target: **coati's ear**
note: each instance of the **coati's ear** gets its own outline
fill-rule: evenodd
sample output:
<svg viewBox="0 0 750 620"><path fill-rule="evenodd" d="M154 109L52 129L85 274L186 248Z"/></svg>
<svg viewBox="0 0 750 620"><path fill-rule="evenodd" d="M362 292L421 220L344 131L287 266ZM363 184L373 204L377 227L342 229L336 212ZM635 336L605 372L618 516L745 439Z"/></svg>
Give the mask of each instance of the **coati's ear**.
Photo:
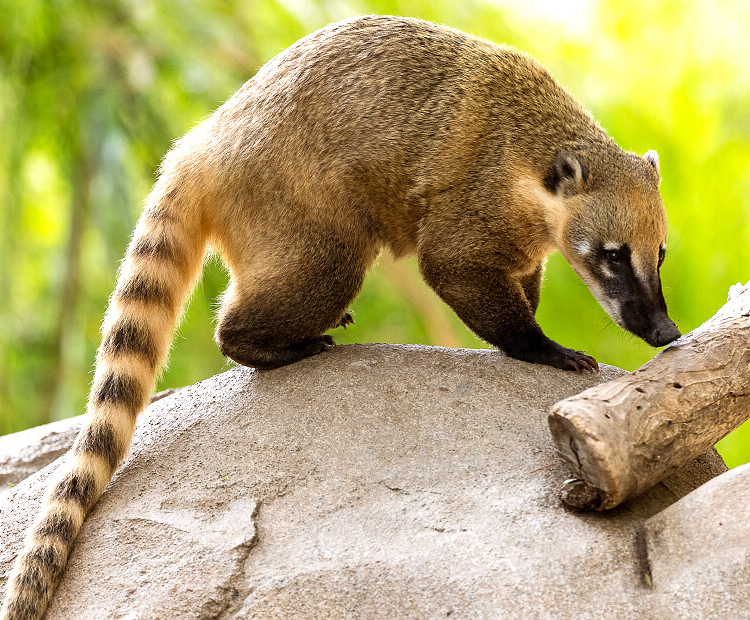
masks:
<svg viewBox="0 0 750 620"><path fill-rule="evenodd" d="M588 178L588 169L582 161L574 154L568 151L562 150L558 152L553 170L549 173L545 179L545 186L550 192L557 193L562 191L566 194L575 194L583 191L585 183Z"/></svg>
<svg viewBox="0 0 750 620"><path fill-rule="evenodd" d="M660 170L660 165L658 153L654 150L650 150L644 154L644 159L654 168L660 183L661 179Z"/></svg>

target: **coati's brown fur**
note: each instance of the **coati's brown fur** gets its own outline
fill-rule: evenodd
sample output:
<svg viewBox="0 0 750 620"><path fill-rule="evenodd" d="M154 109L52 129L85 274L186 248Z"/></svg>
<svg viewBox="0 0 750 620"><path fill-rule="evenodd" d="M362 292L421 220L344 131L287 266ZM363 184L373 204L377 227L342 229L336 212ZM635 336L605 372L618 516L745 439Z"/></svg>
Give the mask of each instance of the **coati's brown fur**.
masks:
<svg viewBox="0 0 750 620"><path fill-rule="evenodd" d="M51 488L10 578L2 618L39 618L45 611L81 525L129 448L137 415L146 405L184 302L199 275L207 247L219 251L232 275L221 311L216 337L223 354L247 366L270 369L323 351L334 342L323 332L352 320L346 309L360 289L365 273L383 247L400 256L416 253L425 279L477 335L517 358L576 370L597 368L594 359L549 340L534 320L544 257L557 247L600 297L622 297L612 312L618 320L630 302L643 325L652 319L630 292L618 293L629 282L650 287L651 307L663 307L658 273L667 225L659 195L657 159L623 152L537 61L518 51L427 22L395 17L363 17L331 25L301 40L269 62L209 118L176 143L166 157L126 255L104 324L86 427L81 430L63 472ZM676 337L664 309L650 339L654 342ZM629 280L620 286L608 275L628 254Z"/></svg>

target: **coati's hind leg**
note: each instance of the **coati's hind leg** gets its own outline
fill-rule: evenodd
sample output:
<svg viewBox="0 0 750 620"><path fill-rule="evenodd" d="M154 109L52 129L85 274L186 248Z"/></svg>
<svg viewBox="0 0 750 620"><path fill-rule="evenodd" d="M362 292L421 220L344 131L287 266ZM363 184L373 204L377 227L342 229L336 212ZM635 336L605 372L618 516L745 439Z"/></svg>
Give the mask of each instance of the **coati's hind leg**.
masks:
<svg viewBox="0 0 750 620"><path fill-rule="evenodd" d="M345 312L340 321L335 327L343 327L346 329L347 326L355 323L351 309Z"/></svg>
<svg viewBox="0 0 750 620"><path fill-rule="evenodd" d="M276 368L322 352L334 344L333 337L323 334L326 330L354 322L347 307L361 288L367 266L363 252L356 252L345 244L331 239L296 238L284 247L274 247L272 252L250 259L239 269L235 267L231 284L222 307L216 338L223 354L241 364L262 369Z"/></svg>

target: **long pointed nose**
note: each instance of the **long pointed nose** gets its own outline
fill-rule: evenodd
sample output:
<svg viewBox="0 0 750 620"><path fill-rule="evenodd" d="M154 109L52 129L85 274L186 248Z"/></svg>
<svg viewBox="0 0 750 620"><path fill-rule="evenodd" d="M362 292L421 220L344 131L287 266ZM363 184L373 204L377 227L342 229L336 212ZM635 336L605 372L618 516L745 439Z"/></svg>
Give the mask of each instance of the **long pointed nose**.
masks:
<svg viewBox="0 0 750 620"><path fill-rule="evenodd" d="M661 320L657 322L655 326L645 339L649 344L655 347L663 346L668 344L679 338L681 334L674 322L665 315Z"/></svg>
<svg viewBox="0 0 750 620"><path fill-rule="evenodd" d="M622 307L622 316L625 328L640 337L653 347L660 347L666 345L680 337L680 332L676 325L669 317L662 290L659 274L657 273L647 282L633 278L631 285L629 297Z"/></svg>

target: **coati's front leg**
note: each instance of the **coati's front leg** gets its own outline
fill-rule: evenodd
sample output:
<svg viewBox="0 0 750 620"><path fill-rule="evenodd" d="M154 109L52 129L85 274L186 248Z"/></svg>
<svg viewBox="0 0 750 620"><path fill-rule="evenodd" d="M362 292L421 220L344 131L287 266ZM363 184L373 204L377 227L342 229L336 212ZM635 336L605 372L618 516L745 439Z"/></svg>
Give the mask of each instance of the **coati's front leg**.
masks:
<svg viewBox="0 0 750 620"><path fill-rule="evenodd" d="M440 257L439 252L431 253L422 248L419 257L420 269L426 281L453 309L472 331L485 340L506 352L510 357L529 362L544 364L567 370L598 372L598 366L595 360L584 353L564 347L547 337L534 319L541 275L541 268L524 279L509 275L499 268L484 261L458 263Z"/></svg>
<svg viewBox="0 0 750 620"><path fill-rule="evenodd" d="M541 262L533 272L520 278L520 282L527 300L531 307L532 315L535 315L540 301L541 285L543 270L543 265Z"/></svg>

